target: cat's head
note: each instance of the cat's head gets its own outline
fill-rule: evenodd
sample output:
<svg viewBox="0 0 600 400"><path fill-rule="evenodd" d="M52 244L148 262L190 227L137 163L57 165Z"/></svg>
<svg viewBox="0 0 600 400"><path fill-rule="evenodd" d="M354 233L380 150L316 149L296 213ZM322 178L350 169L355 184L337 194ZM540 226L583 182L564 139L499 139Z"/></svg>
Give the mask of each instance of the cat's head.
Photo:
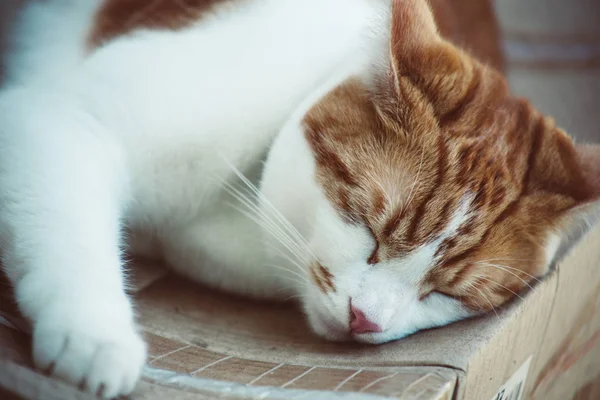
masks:
<svg viewBox="0 0 600 400"><path fill-rule="evenodd" d="M424 328L439 326L500 307L547 272L563 232L573 219L588 211L600 195L600 148L575 145L571 138L523 100L511 96L503 77L439 36L430 10L425 0L393 0L386 67L375 72L375 78L358 76L348 79L318 99L300 119L287 127L274 145L266 165L261 191L294 227L280 228L286 242L280 246L281 262L291 268L300 267L309 280L301 285L303 305L314 332L331 339L351 338L372 344L397 339Z"/></svg>

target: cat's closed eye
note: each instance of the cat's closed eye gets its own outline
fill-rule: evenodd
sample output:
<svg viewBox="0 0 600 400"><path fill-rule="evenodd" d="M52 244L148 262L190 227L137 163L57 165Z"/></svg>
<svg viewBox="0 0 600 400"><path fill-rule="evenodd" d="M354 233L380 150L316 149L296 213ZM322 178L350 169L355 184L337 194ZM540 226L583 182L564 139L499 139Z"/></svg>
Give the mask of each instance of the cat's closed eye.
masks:
<svg viewBox="0 0 600 400"><path fill-rule="evenodd" d="M380 262L379 255L379 247L380 247L378 238L377 237L370 227L369 230L374 241L374 246L373 250L371 254L367 260L368 265L374 265L379 263Z"/></svg>
<svg viewBox="0 0 600 400"><path fill-rule="evenodd" d="M379 263L379 254L378 256L379 248L379 243L376 239L374 249L367 261L369 265L374 265L378 263Z"/></svg>
<svg viewBox="0 0 600 400"><path fill-rule="evenodd" d="M419 301L423 301L435 294L442 296L445 298L455 298L451 294L443 289L433 288L432 290L431 288L427 290L422 290L419 294L419 298L418 296Z"/></svg>

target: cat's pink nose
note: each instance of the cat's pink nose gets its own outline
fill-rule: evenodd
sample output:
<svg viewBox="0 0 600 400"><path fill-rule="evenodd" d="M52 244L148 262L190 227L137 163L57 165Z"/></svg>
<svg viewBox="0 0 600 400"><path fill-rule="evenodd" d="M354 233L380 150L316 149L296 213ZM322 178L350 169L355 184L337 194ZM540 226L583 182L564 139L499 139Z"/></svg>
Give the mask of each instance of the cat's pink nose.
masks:
<svg viewBox="0 0 600 400"><path fill-rule="evenodd" d="M357 308L350 304L351 313L350 318L350 329L351 333L356 334L373 333L378 332L382 332L380 326L370 321L361 310Z"/></svg>

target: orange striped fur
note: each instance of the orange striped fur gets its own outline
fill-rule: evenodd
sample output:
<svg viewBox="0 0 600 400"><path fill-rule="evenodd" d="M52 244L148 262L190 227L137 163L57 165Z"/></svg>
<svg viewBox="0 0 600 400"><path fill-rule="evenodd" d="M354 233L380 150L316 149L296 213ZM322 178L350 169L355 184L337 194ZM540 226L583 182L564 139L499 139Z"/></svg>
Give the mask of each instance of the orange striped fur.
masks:
<svg viewBox="0 0 600 400"><path fill-rule="evenodd" d="M97 14L88 38L88 47L92 49L112 39L141 29L162 30L168 29L175 30L184 28L200 20L202 16L211 11L219 4L231 0L105 0Z"/></svg>
<svg viewBox="0 0 600 400"><path fill-rule="evenodd" d="M348 222L367 226L379 243L369 263L394 259L435 240L446 227L462 201L469 199L470 218L459 227L457 233L445 239L438 248L439 261L421 283L421 296L437 291L459 299L473 310L488 311L514 297L547 269L546 249L551 233L562 228L576 209L598 199L600 192L600 151L598 147L577 147L563 131L524 100L512 96L502 75L441 37L426 1L394 0L389 69L381 73L373 88L358 79L349 79L314 106L304 119L305 134L315 154L317 165L317 177L327 196Z"/></svg>

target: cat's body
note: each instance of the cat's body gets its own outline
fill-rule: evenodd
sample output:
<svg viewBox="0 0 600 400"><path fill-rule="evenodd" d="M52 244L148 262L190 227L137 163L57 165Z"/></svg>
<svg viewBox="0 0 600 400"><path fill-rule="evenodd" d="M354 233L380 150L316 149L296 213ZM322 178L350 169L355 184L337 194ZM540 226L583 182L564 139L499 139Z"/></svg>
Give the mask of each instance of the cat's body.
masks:
<svg viewBox="0 0 600 400"><path fill-rule="evenodd" d="M108 397L132 391L145 359L144 344L135 330L131 307L124 291L121 253L128 245L132 252L163 259L180 273L207 284L246 295L270 298L300 296L313 330L326 337L378 343L487 311L512 297L531 277L543 274L557 245L555 223L523 220L530 188L537 194L537 150L556 129L524 103L509 97L499 75L447 45L426 66L411 58L417 47L439 42L428 7L420 0L246 0L227 2L191 1L196 7L168 24L128 30L141 6L120 9L116 0L78 2L55 0L33 5L25 14L16 37L19 43L9 63L7 84L0 97L0 235L5 269L14 284L21 311L34 323L34 362L60 377ZM558 168L557 198L542 197L546 221L558 219L554 214L589 202L596 192L588 187L588 172L580 173L573 144L559 142L568 167ZM504 289L479 281L477 262L501 263L526 257L530 260L520 269L501 265L486 278ZM512 130L523 136L507 167L503 147L514 147ZM508 113L507 119L492 117L480 104ZM259 195L243 184L246 175L261 189ZM484 172L473 165L474 158L490 161ZM434 66L443 74L414 78ZM567 196L562 192L575 190L563 180L576 182L580 192ZM595 172L597 168L587 155L581 165ZM445 173L444 164L471 167ZM122 11L133 17L109 24ZM549 178L542 173L539 181L544 189Z"/></svg>
<svg viewBox="0 0 600 400"><path fill-rule="evenodd" d="M246 1L242 8L224 8L185 29L136 32L133 36L119 37L86 54L88 35L102 1L38 3L27 10L16 39L22 42L9 62L7 86L0 98L1 124L2 243L12 243L3 250L6 272L17 285L15 293L24 313L36 323L34 356L38 366L47 367L61 353L64 339L76 346L57 374L74 381L73 369L83 376L92 357L97 345L108 343L103 367L119 370L115 357L128 361L122 369L133 371L126 383L106 382L106 396L130 390L144 361L142 342L134 331L131 308L123 292L121 252L129 245L134 253L165 258L179 272L215 286L257 296L286 298L296 292L285 272L272 268L261 240L260 226L230 206L233 199L223 190L224 182L239 181L228 162L247 175L260 170L271 142L293 110L311 92L324 83L344 59L362 59L358 46L369 29L368 18L374 18L373 5L364 0L271 1ZM128 227L128 240L120 240L119 226ZM31 219L25 209L48 211ZM336 19L340 8L346 9L346 18ZM31 265L23 266L19 260L32 258ZM47 310L55 302L57 310Z"/></svg>
<svg viewBox="0 0 600 400"><path fill-rule="evenodd" d="M273 285L281 285L271 272L260 273L255 269L267 263L261 246L254 240L258 226L224 203L223 181L237 181L229 162L245 174L260 169L270 144L289 115L308 94L326 81L346 57L352 63L360 62L362 40L373 25L374 8L367 0L344 2L345 18L335 20L342 2L329 0L310 4L295 1L241 2L247 9L223 7L197 24L178 31L156 31L136 32L134 36L120 37L86 55L74 56L68 53L81 52L87 40L87 29L77 37L70 32L46 45L36 44L8 69L9 82L27 81L25 96L40 96L40 102L66 108L65 112L87 114L89 119L77 130L87 130L99 142L92 145L113 147L111 164L118 179L111 192L123 192L120 208L123 222L134 231L134 253L158 250L155 243L144 246L153 232L166 252L179 260L175 264L193 274L199 273L181 247L187 231L195 230L195 245L220 263L219 269L206 260L208 270L203 279L257 295L275 296ZM95 15L97 7L67 5L76 21L89 20ZM26 39L39 40L49 25L33 20L28 23L40 33ZM48 136L62 147L61 132L48 132ZM56 22L70 23L60 5ZM39 14L46 18L54 6L50 1ZM231 251L233 241L238 241L239 251ZM91 203L88 210L98 210L102 206ZM24 112L34 113L35 105L31 104ZM311 17L310 28L304 25L309 13ZM45 56L50 51L52 58L35 61ZM58 110L53 118L64 118ZM234 280L227 271L234 268ZM47 121L50 130L54 121Z"/></svg>

